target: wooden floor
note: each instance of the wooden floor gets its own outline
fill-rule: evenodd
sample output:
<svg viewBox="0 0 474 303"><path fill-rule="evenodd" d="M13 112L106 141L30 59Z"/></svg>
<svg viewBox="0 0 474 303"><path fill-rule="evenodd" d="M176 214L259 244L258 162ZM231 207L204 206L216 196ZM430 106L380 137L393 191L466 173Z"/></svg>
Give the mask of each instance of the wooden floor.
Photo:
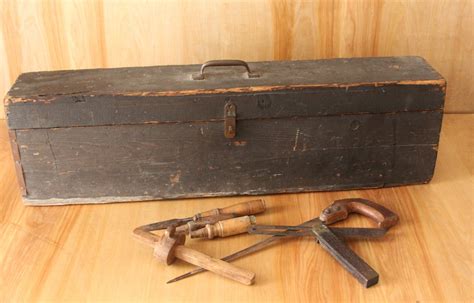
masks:
<svg viewBox="0 0 474 303"><path fill-rule="evenodd" d="M130 232L136 226L175 217L188 216L198 211L225 206L249 199L245 197L184 200L169 202L153 202L94 205L44 207L27 207L22 205L13 169L13 164L4 120L0 123L0 302L69 301L141 301L266 302L327 301L350 302L359 301L380 302L473 301L473 277L474 127L474 115L445 115L439 155L435 176L430 184L389 189L264 196L269 208L266 213L257 217L257 222L263 224L296 224L317 216L322 209L333 200L348 197L362 197L375 200L397 212L402 220L383 240L351 242L350 246L380 273L380 283L369 289L364 289L310 238L289 241L236 261L237 265L256 272L256 285L244 286L207 273L170 285L164 283L193 267L179 261L168 267L160 264L153 258L151 249L134 240ZM259 240L260 236L241 235L231 238L209 241L189 240L188 245L214 256L223 256ZM355 217L343 224L370 226L369 221Z"/></svg>

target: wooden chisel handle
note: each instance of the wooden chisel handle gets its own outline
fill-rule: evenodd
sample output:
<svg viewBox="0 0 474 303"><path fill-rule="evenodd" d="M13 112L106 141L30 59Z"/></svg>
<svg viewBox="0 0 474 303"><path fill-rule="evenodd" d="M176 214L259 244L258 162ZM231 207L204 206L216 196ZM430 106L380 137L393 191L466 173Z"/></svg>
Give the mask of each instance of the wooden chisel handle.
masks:
<svg viewBox="0 0 474 303"><path fill-rule="evenodd" d="M388 229L396 224L399 220L398 215L381 205L366 199L356 198L349 199L343 199L334 201L330 206L323 210L320 216L320 220L324 222L328 225L347 218L350 213L358 213L370 218L376 222L379 227Z"/></svg>
<svg viewBox="0 0 474 303"><path fill-rule="evenodd" d="M248 227L251 225L256 223L256 219L255 216L243 216L226 220L220 221L214 224L208 224L203 228L196 230L190 232L191 238L205 238L212 239L215 237L226 237L243 233L247 233Z"/></svg>
<svg viewBox="0 0 474 303"><path fill-rule="evenodd" d="M227 220L232 218L236 218L234 214L219 214L219 215L207 217L198 221L190 221L183 225L177 227L176 230L177 233L182 233L187 235L192 231L197 230L203 228L208 224L214 224L220 221Z"/></svg>
<svg viewBox="0 0 474 303"><path fill-rule="evenodd" d="M265 202L259 198L258 200L254 200L246 202L236 204L228 207L222 208L218 208L196 214L193 218L194 222L204 217L213 216L223 214L233 214L236 216L240 216L251 215L263 212L266 210Z"/></svg>
<svg viewBox="0 0 474 303"><path fill-rule="evenodd" d="M221 260L214 258L202 253L192 249L186 247L182 245L180 245L175 248L174 254L177 258L202 268L204 268L219 275L246 285L250 285L254 283L255 277L255 273L241 268Z"/></svg>

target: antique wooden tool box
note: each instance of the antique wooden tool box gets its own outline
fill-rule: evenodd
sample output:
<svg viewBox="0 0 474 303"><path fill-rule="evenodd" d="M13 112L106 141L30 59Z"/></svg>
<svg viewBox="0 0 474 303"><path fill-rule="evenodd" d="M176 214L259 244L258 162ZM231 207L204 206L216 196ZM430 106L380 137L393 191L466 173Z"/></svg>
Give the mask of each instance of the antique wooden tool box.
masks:
<svg viewBox="0 0 474 303"><path fill-rule="evenodd" d="M37 72L20 75L5 99L12 146L19 181L26 202L32 204L90 203L216 196L243 195L382 187L428 182L432 178L435 166L444 102L446 81L421 57L382 57L301 61L261 62L246 63L238 60L211 61L203 65L189 65Z"/></svg>

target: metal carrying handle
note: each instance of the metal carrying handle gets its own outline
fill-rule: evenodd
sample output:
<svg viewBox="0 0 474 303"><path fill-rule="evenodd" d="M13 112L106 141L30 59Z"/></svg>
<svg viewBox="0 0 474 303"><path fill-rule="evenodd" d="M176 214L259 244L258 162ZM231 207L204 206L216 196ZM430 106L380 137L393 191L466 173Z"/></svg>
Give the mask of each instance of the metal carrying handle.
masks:
<svg viewBox="0 0 474 303"><path fill-rule="evenodd" d="M247 72L248 78L258 78L259 76L258 74L254 73L252 73L248 65L245 61L241 60L213 60L205 62L201 67L200 72L200 73L192 75L193 80L203 80L205 79L204 74L204 70L208 67L214 67L233 66L241 66L246 68Z"/></svg>

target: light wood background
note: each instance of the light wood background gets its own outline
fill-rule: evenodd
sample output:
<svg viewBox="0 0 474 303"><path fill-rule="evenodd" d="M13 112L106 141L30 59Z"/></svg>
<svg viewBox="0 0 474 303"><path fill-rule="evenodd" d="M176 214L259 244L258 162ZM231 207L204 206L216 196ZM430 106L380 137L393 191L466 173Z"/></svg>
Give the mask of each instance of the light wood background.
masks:
<svg viewBox="0 0 474 303"><path fill-rule="evenodd" d="M190 0L186 1L112 0L0 0L0 97L4 95L19 73L28 71L106 67L199 63L212 59L233 58L251 61L266 60L309 59L337 57L411 55L424 56L448 81L446 112L474 112L473 49L473 0L418 0L284 1ZM4 108L0 106L0 118L4 117Z"/></svg>
<svg viewBox="0 0 474 303"><path fill-rule="evenodd" d="M246 286L206 273L167 286L166 281L189 270L191 266L179 261L168 267L157 262L153 256L152 249L135 240L130 232L137 226L166 219L191 215L199 211L226 206L249 199L245 197L179 200L175 201L44 207L26 207L22 204L15 176L5 123L0 120L0 302L67 302L71 301L114 302L326 302L474 302L473 219L474 187L474 114L445 115L435 176L431 184L384 189L264 196L269 210L256 218L259 224L297 224L317 216L322 209L335 199L351 197L363 197L372 199L390 208L399 214L400 222L382 239L374 241L353 241L349 245L380 273L380 283L369 289L363 288L311 239L293 240L239 260L234 263L256 273L256 285ZM212 241L189 240L188 245L219 258L257 241L262 236L241 235ZM371 226L369 221L356 216L347 221L345 225Z"/></svg>

